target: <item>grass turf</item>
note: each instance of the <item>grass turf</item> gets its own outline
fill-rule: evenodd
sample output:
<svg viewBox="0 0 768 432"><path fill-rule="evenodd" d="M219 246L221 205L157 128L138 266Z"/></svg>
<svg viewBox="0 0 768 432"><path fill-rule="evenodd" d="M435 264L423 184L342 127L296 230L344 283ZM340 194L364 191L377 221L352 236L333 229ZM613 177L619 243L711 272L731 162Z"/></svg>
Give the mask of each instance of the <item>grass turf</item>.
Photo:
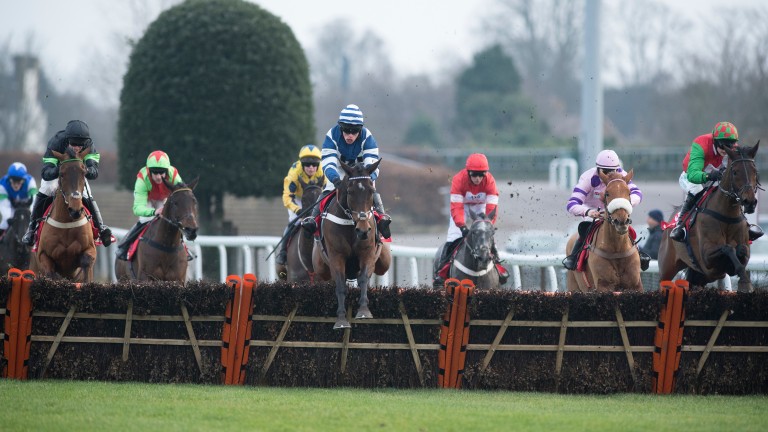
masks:
<svg viewBox="0 0 768 432"><path fill-rule="evenodd" d="M698 432L727 430L760 431L768 430L768 396L733 397L729 396L663 396L628 394L605 396L575 396L535 393L423 390L387 390L278 388L63 381L39 381L21 382L0 379L0 430L40 430L51 431L92 430L183 431L206 430L365 431L370 430L431 431L521 430L572 431L576 430L603 431L668 431L694 430Z"/></svg>

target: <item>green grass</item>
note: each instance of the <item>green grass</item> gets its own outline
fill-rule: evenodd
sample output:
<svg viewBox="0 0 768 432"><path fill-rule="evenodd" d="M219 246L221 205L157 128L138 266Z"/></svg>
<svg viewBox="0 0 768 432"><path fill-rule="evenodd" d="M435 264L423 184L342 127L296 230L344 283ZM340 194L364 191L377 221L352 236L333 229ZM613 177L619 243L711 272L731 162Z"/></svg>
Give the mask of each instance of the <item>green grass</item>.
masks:
<svg viewBox="0 0 768 432"><path fill-rule="evenodd" d="M0 431L30 430L57 431L91 430L182 431L208 430L353 431L476 431L480 430L613 431L627 432L632 431L763 431L768 430L768 396L735 397L715 396L660 396L627 394L608 396L571 396L535 393L422 390L293 389L276 388L54 381L37 381L23 382L0 380Z"/></svg>

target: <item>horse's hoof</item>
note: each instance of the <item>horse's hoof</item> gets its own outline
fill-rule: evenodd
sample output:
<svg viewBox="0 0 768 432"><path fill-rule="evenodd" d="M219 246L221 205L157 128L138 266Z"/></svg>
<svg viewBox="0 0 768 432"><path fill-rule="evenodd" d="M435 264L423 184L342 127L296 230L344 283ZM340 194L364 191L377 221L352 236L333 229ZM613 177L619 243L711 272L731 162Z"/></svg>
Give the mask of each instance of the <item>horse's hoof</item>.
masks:
<svg viewBox="0 0 768 432"><path fill-rule="evenodd" d="M368 310L359 310L356 315L356 319L372 319L373 317L372 313Z"/></svg>
<svg viewBox="0 0 768 432"><path fill-rule="evenodd" d="M349 322L345 319L340 319L339 321L338 319L334 326L334 330L338 329L342 329L351 328L351 326Z"/></svg>

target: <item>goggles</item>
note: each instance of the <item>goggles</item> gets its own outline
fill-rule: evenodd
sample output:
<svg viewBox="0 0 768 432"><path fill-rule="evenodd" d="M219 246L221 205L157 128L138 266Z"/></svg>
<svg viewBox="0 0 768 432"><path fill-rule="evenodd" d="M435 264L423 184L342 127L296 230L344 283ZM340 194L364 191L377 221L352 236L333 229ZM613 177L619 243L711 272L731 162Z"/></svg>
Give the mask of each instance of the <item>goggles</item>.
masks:
<svg viewBox="0 0 768 432"><path fill-rule="evenodd" d="M344 125L340 125L340 126L342 133L347 134L357 134L361 132L362 128L362 126L358 125L350 125L342 124Z"/></svg>
<svg viewBox="0 0 768 432"><path fill-rule="evenodd" d="M472 177L478 177L482 178L485 177L486 173L486 171L469 171L469 176Z"/></svg>
<svg viewBox="0 0 768 432"><path fill-rule="evenodd" d="M156 169L155 170L154 168L149 170L151 174L156 175L163 175L167 174L167 170L162 168Z"/></svg>
<svg viewBox="0 0 768 432"><path fill-rule="evenodd" d="M318 162L301 162L303 168L304 167L318 167L320 163Z"/></svg>

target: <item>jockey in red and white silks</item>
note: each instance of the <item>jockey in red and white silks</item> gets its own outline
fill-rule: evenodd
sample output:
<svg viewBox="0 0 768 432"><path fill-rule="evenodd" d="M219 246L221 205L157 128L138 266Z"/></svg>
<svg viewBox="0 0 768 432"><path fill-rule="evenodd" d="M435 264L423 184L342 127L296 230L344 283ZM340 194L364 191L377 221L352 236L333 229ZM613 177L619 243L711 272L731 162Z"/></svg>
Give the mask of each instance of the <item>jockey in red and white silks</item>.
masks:
<svg viewBox="0 0 768 432"><path fill-rule="evenodd" d="M499 196L494 176L488 171L488 163L484 154L473 154L467 159L467 168L459 172L453 177L450 192L450 214L449 227L446 241L451 242L463 236L461 227L466 227L466 222L469 217L469 209L478 214L483 213L488 214L497 208ZM475 177L475 181L471 180L470 173L483 175ZM493 220L495 224L496 215Z"/></svg>

